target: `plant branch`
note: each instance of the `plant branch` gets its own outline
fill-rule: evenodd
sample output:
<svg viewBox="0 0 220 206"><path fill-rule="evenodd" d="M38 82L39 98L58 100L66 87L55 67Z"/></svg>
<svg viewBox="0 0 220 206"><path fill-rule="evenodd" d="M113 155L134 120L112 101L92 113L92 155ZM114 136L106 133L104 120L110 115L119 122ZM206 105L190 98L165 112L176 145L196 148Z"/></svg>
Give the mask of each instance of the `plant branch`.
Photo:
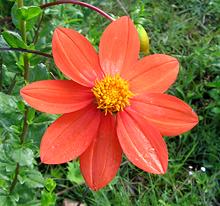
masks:
<svg viewBox="0 0 220 206"><path fill-rule="evenodd" d="M18 177L20 167L18 163L17 162L15 172L15 176L14 177L11 185L9 189L9 191L11 194L14 189L16 185Z"/></svg>
<svg viewBox="0 0 220 206"><path fill-rule="evenodd" d="M59 1L53 2L44 4L40 6L42 9L46 9L45 8L57 5L64 4L73 4L78 5L89 8L90 9L95 11L111 21L112 21L116 20L102 10L90 4L84 2L73 0L61 0Z"/></svg>
<svg viewBox="0 0 220 206"><path fill-rule="evenodd" d="M27 44L26 29L26 21L22 20L20 20L20 26L21 36L25 44ZM29 62L27 54L24 54L23 58L24 64L24 80L26 80L27 82L28 78ZM20 8L24 6L23 0L18 0L18 8Z"/></svg>
<svg viewBox="0 0 220 206"><path fill-rule="evenodd" d="M27 124L28 110L29 112L27 105L25 108L24 116L23 127L22 132L20 137L20 141L22 145L23 144L28 130L28 122Z"/></svg>
<svg viewBox="0 0 220 206"><path fill-rule="evenodd" d="M49 58L52 58L52 55L50 54L44 53L40 51L32 50L25 49L21 48L0 48L0 51L17 51L22 52L35 54Z"/></svg>
<svg viewBox="0 0 220 206"><path fill-rule="evenodd" d="M40 27L42 23L44 16L44 11L40 17L39 24L38 22L37 29L36 28L34 36L33 41L34 46L37 42L39 35Z"/></svg>
<svg viewBox="0 0 220 206"><path fill-rule="evenodd" d="M22 132L20 137L20 141L22 145L23 144L28 128L27 118L29 109L27 108L29 107L25 106L24 119ZM24 65L24 74L25 75L23 76L26 84L28 81L29 65L29 60L27 54L25 53L23 57ZM21 35L23 40L25 44L27 44L26 29L26 21L22 20L21 21L21 26L20 31L21 29ZM18 6L19 8L23 6L23 0L18 0Z"/></svg>

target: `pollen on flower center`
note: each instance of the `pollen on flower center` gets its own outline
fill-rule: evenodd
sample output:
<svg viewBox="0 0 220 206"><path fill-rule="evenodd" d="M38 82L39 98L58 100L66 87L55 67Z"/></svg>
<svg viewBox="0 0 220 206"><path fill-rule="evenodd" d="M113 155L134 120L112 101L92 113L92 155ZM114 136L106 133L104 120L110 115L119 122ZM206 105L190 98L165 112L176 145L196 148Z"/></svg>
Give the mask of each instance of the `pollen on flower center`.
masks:
<svg viewBox="0 0 220 206"><path fill-rule="evenodd" d="M126 106L130 105L129 100L129 98L133 96L133 93L129 90L129 86L128 82L120 77L121 76L117 74L114 76L108 76L110 75L104 76L106 77L99 81L95 81L95 85L92 90L92 91L96 98L97 106L98 109L103 110L107 115L107 111L108 112L112 114L123 110Z"/></svg>

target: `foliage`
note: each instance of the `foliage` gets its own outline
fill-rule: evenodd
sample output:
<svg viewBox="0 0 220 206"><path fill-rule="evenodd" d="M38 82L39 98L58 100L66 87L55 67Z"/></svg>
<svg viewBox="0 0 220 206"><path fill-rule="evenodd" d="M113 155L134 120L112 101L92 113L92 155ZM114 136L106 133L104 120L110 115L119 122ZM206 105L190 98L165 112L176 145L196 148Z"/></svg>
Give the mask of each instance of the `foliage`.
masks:
<svg viewBox="0 0 220 206"><path fill-rule="evenodd" d="M219 187L220 175L219 171L220 167L219 131L220 115L220 66L219 57L220 53L219 44L220 37L219 23L220 15L219 10L220 4L218 0L203 1L199 0L173 1L168 0L156 1L151 0L125 1L90 0L89 3L97 6L114 16L130 15L136 24L142 24L149 33L151 53L165 53L177 57L181 63L181 69L178 79L169 92L191 104L199 115L200 121L199 125L190 132L175 138L166 138L169 151L169 168L167 174L160 176L148 174L136 168L124 159L117 177L109 185L99 192L91 192L85 185L79 173L77 163L72 163L55 166L41 165L39 158L39 142L46 128L58 116L41 113L27 107L20 97L19 90L27 82L24 78L26 60L30 64L28 78L30 82L45 79L62 79L66 78L56 68L52 59L32 54L27 54L11 51L0 52L0 206L27 205L60 205L65 197L92 205L125 205L161 205L166 206L183 205L216 205L220 194ZM47 53L51 53L51 37L54 29L57 25L76 29L85 35L97 49L100 36L108 21L89 9L71 5L54 6L44 10L40 9L39 5L49 1L43 0L27 0L23 2L25 6L20 8L17 1L10 1L0 0L0 47L20 48L37 50ZM27 118L28 130L23 136L25 125L24 114L28 111ZM26 31L23 35L21 21L26 21ZM200 167L206 167L206 172L202 171Z"/></svg>

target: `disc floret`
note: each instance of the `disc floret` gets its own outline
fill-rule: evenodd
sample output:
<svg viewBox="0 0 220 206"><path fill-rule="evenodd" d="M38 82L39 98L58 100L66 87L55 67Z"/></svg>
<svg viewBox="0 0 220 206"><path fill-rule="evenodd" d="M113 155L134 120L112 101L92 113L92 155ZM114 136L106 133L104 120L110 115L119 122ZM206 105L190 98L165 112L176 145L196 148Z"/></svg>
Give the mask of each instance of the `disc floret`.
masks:
<svg viewBox="0 0 220 206"><path fill-rule="evenodd" d="M92 90L92 91L96 98L97 108L101 110L106 114L109 112L111 114L116 113L123 110L126 106L130 105L129 100L133 95L133 94L129 89L129 83L125 80L121 78L119 74L117 74L114 76L106 75L102 80L98 81L98 79L95 83L95 85Z"/></svg>

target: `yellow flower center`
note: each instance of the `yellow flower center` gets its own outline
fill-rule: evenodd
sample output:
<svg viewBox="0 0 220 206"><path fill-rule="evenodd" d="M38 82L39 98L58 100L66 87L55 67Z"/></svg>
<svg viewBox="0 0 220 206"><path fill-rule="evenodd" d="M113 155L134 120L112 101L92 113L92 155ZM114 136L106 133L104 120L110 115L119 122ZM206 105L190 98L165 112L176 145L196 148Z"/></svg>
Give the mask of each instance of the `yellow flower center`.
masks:
<svg viewBox="0 0 220 206"><path fill-rule="evenodd" d="M96 98L97 106L98 104L97 108L105 112L106 115L109 111L109 113L112 114L123 110L126 106L130 105L129 100L129 98L133 96L134 94L129 90L129 86L128 82L120 77L121 76L117 74L114 76L108 76L110 75L104 76L106 77L99 81L95 81L95 85L92 90L92 91Z"/></svg>

